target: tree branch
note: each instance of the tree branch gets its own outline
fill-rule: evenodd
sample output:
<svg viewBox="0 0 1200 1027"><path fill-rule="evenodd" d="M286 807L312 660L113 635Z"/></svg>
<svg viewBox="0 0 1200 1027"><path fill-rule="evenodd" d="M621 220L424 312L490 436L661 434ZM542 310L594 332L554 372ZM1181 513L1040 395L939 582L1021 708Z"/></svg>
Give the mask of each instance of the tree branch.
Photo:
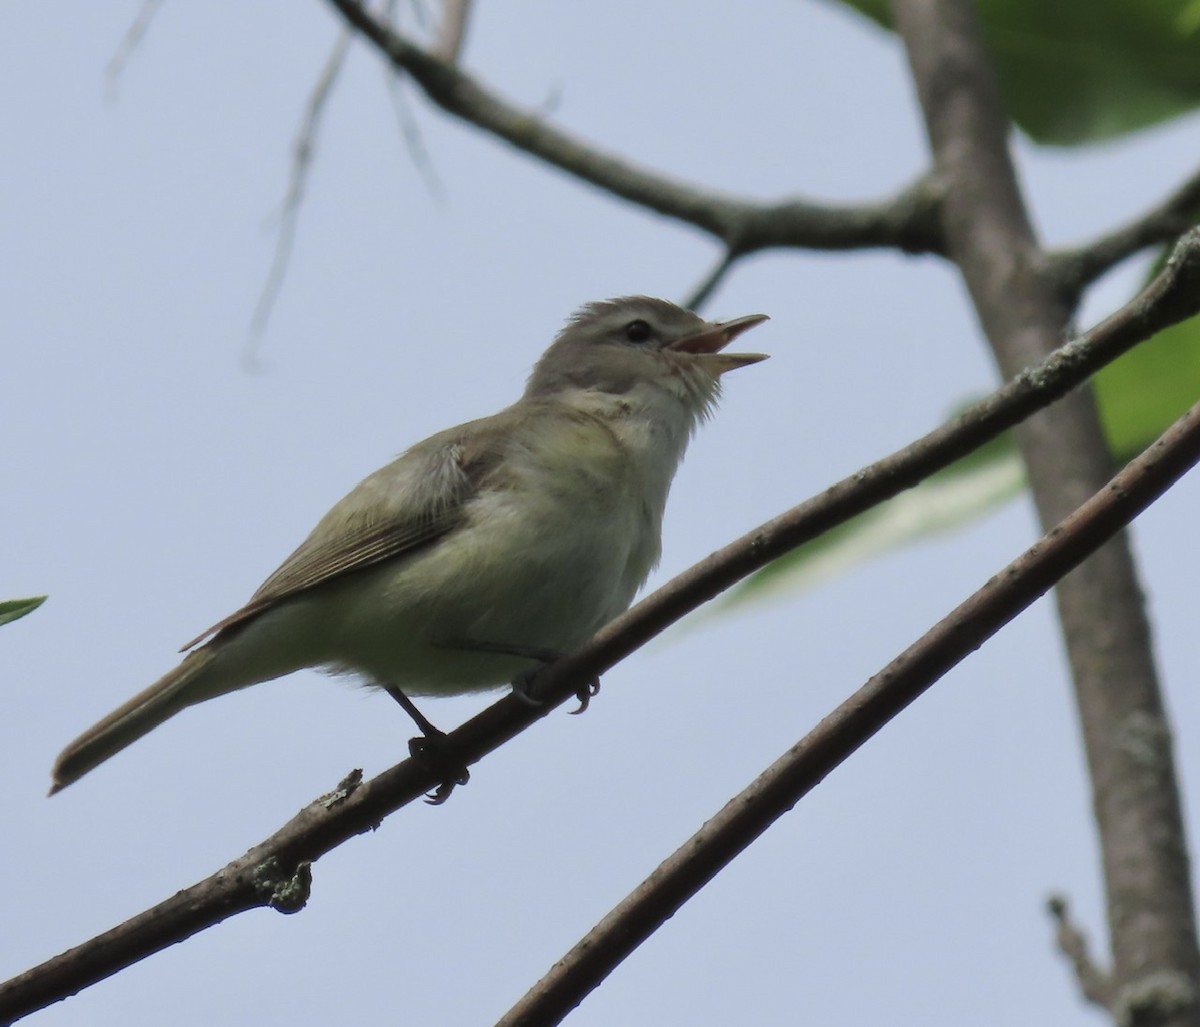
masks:
<svg viewBox="0 0 1200 1027"><path fill-rule="evenodd" d="M1070 391L1098 369L1159 329L1200 312L1200 230L1185 235L1163 270L1134 301L947 424L733 542L681 574L601 630L587 645L539 671L531 686L546 703L538 708L512 696L502 699L446 736L446 759L460 766L473 764L536 721L670 625L768 562L931 475ZM385 817L439 784L427 768L409 759L363 784L356 771L332 793L311 803L280 830L217 873L119 926L0 985L0 1023L7 1023L94 984L149 955L247 909L266 905L292 912L304 903L309 864L341 843L378 825Z"/></svg>
<svg viewBox="0 0 1200 1027"><path fill-rule="evenodd" d="M548 124L541 116L518 107L483 86L459 68L436 57L379 20L355 0L329 0L351 26L362 34L397 70L405 72L443 110L572 175L635 204L702 229L718 238L734 256L785 245L834 250L873 247L894 247L910 253L941 252L937 215L939 191L932 181L924 178L900 192L894 199L855 206L826 206L795 198L768 204L703 189L640 167L627 160L604 151Z"/></svg>
<svg viewBox="0 0 1200 1027"><path fill-rule="evenodd" d="M442 0L442 13L438 28L437 37L431 51L436 57L450 64L456 63L460 54L465 39L466 27L470 11L470 0Z"/></svg>
<svg viewBox="0 0 1200 1027"><path fill-rule="evenodd" d="M1112 950L1115 1021L1134 1027L1200 1023L1200 971L1187 844L1174 765L1170 729L1160 695L1147 617L1127 536L1120 533L1056 587L1056 598L1079 708L1100 838ZM894 20L906 46L940 180L946 189L941 209L947 251L960 270L1003 376L1010 376L1054 349L1073 312L1072 298L1050 274L1021 197L1007 146L1010 128L971 0L893 0ZM1016 433L1043 528L1048 529L1100 488L1111 476L1111 459L1090 390L1080 390L1050 410L1028 420Z"/></svg>
<svg viewBox="0 0 1200 1027"><path fill-rule="evenodd" d="M1154 501L1200 459L1200 407L1200 402L1084 505L996 575L866 683L714 816L616 907L499 1021L497 1027L557 1024L621 962L739 854L892 719Z"/></svg>
<svg viewBox="0 0 1200 1027"><path fill-rule="evenodd" d="M1072 249L1051 253L1048 258L1048 273L1056 279L1068 295L1077 295L1087 286L1122 261L1146 248L1171 242L1200 218L1200 170L1198 170L1161 202L1127 224L1088 244Z"/></svg>

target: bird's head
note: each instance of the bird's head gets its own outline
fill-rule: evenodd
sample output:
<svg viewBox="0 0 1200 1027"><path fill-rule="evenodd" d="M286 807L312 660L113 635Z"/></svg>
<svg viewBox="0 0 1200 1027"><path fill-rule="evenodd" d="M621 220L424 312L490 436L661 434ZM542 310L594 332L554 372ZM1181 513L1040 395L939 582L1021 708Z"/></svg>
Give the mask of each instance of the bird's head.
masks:
<svg viewBox="0 0 1200 1027"><path fill-rule="evenodd" d="M744 331L768 319L766 315L758 314L713 323L667 300L635 295L588 304L575 313L533 369L526 390L526 398L544 398L571 389L624 396L642 387L663 390L677 398L699 416L705 414L718 396L720 378L725 372L767 359L765 354L725 352L725 347Z"/></svg>

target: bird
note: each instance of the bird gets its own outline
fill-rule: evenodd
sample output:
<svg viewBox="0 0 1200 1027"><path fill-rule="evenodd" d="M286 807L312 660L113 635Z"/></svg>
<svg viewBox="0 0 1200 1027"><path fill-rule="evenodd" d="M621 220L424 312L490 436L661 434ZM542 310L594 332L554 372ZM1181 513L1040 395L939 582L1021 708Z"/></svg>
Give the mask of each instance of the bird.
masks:
<svg viewBox="0 0 1200 1027"><path fill-rule="evenodd" d="M663 515L670 486L692 434L715 410L724 373L766 359L765 354L725 352L732 339L769 318L760 314L713 322L669 301L646 296L628 296L586 304L573 314L532 369L521 398L501 412L433 434L367 477L332 508L243 606L183 646L181 663L69 743L52 766L53 795L188 706L305 668L316 668L385 689L411 713L427 737L436 731L410 699L503 688L544 661L578 646L628 607L660 558Z"/></svg>

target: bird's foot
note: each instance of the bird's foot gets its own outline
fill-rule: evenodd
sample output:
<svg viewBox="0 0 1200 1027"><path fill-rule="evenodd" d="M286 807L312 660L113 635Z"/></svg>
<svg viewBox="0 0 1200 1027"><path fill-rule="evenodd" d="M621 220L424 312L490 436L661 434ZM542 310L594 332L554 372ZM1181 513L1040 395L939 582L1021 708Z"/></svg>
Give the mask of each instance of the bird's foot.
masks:
<svg viewBox="0 0 1200 1027"><path fill-rule="evenodd" d="M535 660L541 665L519 673L511 684L513 694L529 705L536 707L544 706L544 700L533 694L531 685L534 677L541 667L560 659L565 653L555 649L511 643L499 643L469 639L456 638L440 642L440 646L444 648L495 653ZM568 712L576 715L584 712L600 690L600 677L595 677L579 688L575 694L580 706Z"/></svg>
<svg viewBox="0 0 1200 1027"><path fill-rule="evenodd" d="M544 705L544 700L534 695L532 691L533 679L542 668L535 667L518 675L511 683L513 694L529 705L537 707ZM569 713L575 715L583 713L588 707L592 698L600 692L600 678L595 677L576 690L575 696L580 705ZM544 665L558 659L562 654L554 651L540 650L542 655L532 657L539 659Z"/></svg>
<svg viewBox="0 0 1200 1027"><path fill-rule="evenodd" d="M423 735L409 739L409 750L411 757L440 779L440 783L432 793L426 795L425 802L431 805L441 805L448 799L455 787L468 784L470 776L467 766L447 755L445 743L446 735L442 732L435 729L436 733Z"/></svg>
<svg viewBox="0 0 1200 1027"><path fill-rule="evenodd" d="M400 688L385 684L384 689L411 717L422 734L409 740L409 751L411 757L439 778L440 782L434 792L426 796L425 801L432 805L439 805L445 802L456 787L468 783L470 775L466 765L448 756L445 744L446 734L431 723Z"/></svg>
<svg viewBox="0 0 1200 1027"><path fill-rule="evenodd" d="M579 706L575 709L567 712L573 715L579 715L586 711L592 698L599 694L600 688L600 679L598 676L585 683L575 694L575 698L579 701Z"/></svg>

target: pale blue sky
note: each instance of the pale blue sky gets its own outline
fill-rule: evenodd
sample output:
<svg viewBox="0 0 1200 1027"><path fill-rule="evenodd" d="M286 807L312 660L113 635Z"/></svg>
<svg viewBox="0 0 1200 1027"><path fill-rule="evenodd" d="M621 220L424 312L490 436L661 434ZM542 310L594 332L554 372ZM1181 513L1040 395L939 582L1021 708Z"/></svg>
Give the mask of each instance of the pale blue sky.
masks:
<svg viewBox="0 0 1200 1027"><path fill-rule="evenodd" d="M445 195L431 197L405 151L376 57L356 45L329 108L289 276L252 373L243 366L249 319L272 256L269 218L282 197L298 117L338 27L325 4L262 2L234 6L167 3L109 101L103 71L139 4L1 7L0 289L4 350L0 597L49 592L45 608L0 632L0 778L6 782L8 828L0 852L0 979L108 928L236 858L355 766L373 774L402 758L411 728L389 700L307 673L189 710L58 797L44 799L52 757L73 735L171 666L177 646L239 604L359 477L431 431L505 406L562 320L583 301L636 291L680 298L708 271L717 250L699 234L609 199L438 115L407 91ZM311 904L299 917L247 913L30 1019L49 1026L491 1022L657 863L830 708L1033 539L1033 518L1020 502L965 533L881 560L820 590L722 620L639 654L612 672L586 717L553 716L485 762L444 808L411 807L317 863ZM1059 644L1044 602L968 661L818 789L627 962L568 1020L572 1024L1094 1024L1056 954L1041 905L1048 890L1067 889L1095 939L1103 922L1087 790ZM683 178L750 195L870 199L902 185L924 166L924 143L897 45L832 5L776 0L737 9L681 3L484 3L469 37L464 62L502 92L589 139ZM770 313L753 342L773 359L730 378L723 408L695 440L669 505L659 582L743 531L910 439L994 378L957 279L932 258L776 253L745 261L706 308L713 316ZM1022 174L1050 240L1073 242L1137 211L1193 169L1198 146L1194 118L1096 153L1022 154ZM1194 623L1196 481L1187 480L1137 530L1194 823L1200 653ZM447 727L482 707L480 698L432 703L427 713ZM1121 302L1132 271L1097 292L1092 315Z"/></svg>

